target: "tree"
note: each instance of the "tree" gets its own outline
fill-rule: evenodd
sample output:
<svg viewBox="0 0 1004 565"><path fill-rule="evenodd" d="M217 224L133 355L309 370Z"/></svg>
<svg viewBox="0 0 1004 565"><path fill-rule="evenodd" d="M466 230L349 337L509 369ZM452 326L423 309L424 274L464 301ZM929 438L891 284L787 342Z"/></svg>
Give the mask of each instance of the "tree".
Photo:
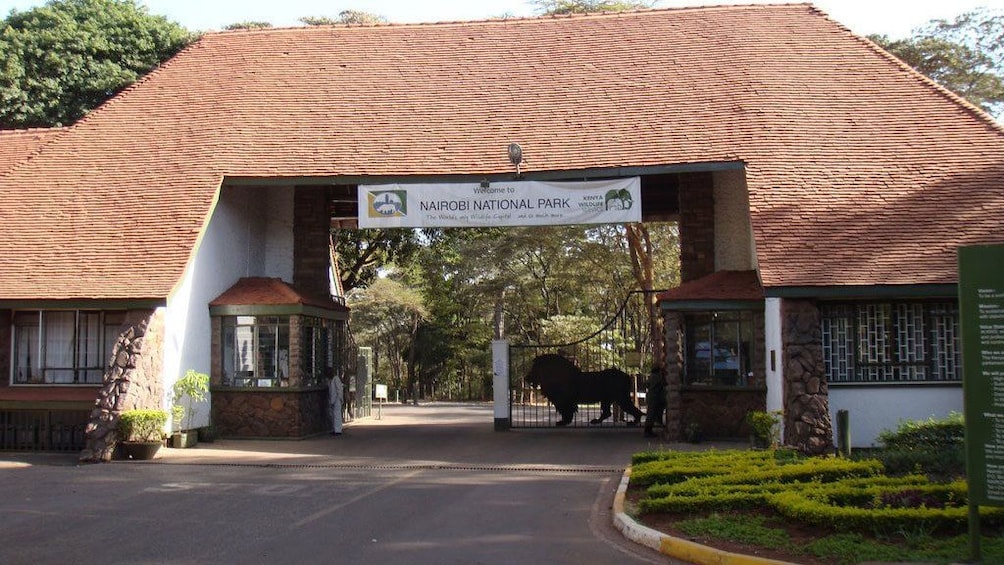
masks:
<svg viewBox="0 0 1004 565"><path fill-rule="evenodd" d="M377 278L379 269L393 263L408 265L419 248L416 231L397 227L396 229L365 229L336 230L332 235L335 247L343 290L347 293L353 289L366 286Z"/></svg>
<svg viewBox="0 0 1004 565"><path fill-rule="evenodd" d="M913 31L911 38L891 41L886 35L873 35L868 37L894 55L920 72L992 114L999 115L1004 107L1004 13L978 9L958 16L952 21L941 19L933 20L924 26Z"/></svg>
<svg viewBox="0 0 1004 565"><path fill-rule="evenodd" d="M429 314L420 293L400 282L386 278L379 278L366 288L358 288L347 294L347 303L351 310L353 329L359 339L373 343L375 356L383 355L390 363L391 382L410 387L417 384L414 374L416 351L415 343L419 325Z"/></svg>
<svg viewBox="0 0 1004 565"><path fill-rule="evenodd" d="M538 12L545 15L563 15L580 13L613 12L652 8L656 3L655 1L649 2L614 0L535 0L532 2Z"/></svg>
<svg viewBox="0 0 1004 565"><path fill-rule="evenodd" d="M384 23L388 22L387 18L383 16L356 10L344 10L339 13L339 18L332 18L320 16L310 16L299 18L300 22L310 26L327 25L344 25L348 24L365 25Z"/></svg>
<svg viewBox="0 0 1004 565"><path fill-rule="evenodd" d="M230 24L224 27L225 30L242 30L265 29L274 27L270 22L249 20Z"/></svg>
<svg viewBox="0 0 1004 565"><path fill-rule="evenodd" d="M52 0L43 6L22 12L14 10L0 24L0 128L57 126L71 124L187 45L194 38L187 30L163 17L149 15L145 7L137 5L133 0Z"/></svg>

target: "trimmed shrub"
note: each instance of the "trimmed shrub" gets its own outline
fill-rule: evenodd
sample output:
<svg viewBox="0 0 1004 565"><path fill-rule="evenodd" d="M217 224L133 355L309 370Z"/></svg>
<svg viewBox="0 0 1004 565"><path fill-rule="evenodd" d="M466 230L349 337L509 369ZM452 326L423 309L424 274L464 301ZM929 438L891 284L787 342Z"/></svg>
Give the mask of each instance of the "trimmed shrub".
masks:
<svg viewBox="0 0 1004 565"><path fill-rule="evenodd" d="M884 463L888 472L894 474L922 472L941 477L957 477L965 475L965 460L964 447L965 429L962 414L954 413L944 419L933 419L901 422L895 431L885 431L879 435L879 440L885 447L872 455Z"/></svg>
<svg viewBox="0 0 1004 565"><path fill-rule="evenodd" d="M879 441L889 450L909 452L936 452L964 445L965 431L963 416L954 412L945 419L933 419L914 421L901 421L896 431L885 431L879 434Z"/></svg>
<svg viewBox="0 0 1004 565"><path fill-rule="evenodd" d="M922 474L884 476L882 462L875 460L853 460L831 457L779 457L767 452L742 451L700 454L649 461L632 470L631 486L645 485L645 496L637 504L641 514L663 512L701 514L709 512L769 508L788 519L841 531L891 534L906 531L960 531L967 523L967 486L965 482L935 483ZM987 508L980 511L985 524L994 525L1004 522L1004 509ZM641 474L642 482L635 481Z"/></svg>

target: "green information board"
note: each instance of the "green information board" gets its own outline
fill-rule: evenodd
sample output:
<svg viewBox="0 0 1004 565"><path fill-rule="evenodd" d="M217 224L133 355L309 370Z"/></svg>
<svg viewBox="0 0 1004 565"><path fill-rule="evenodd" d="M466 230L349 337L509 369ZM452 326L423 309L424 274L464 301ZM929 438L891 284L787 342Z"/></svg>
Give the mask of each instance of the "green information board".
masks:
<svg viewBox="0 0 1004 565"><path fill-rule="evenodd" d="M964 410L966 432L967 470L970 504L1004 506L1004 245L967 246L959 249L959 296L963 365Z"/></svg>

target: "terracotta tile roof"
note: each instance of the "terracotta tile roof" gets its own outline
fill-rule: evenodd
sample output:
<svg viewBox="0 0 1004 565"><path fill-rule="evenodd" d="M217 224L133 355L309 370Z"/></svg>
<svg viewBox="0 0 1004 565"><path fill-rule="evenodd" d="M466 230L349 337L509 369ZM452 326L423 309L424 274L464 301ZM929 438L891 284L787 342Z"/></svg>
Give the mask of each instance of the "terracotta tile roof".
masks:
<svg viewBox="0 0 1004 565"><path fill-rule="evenodd" d="M208 306L243 305L308 305L334 311L348 311L346 307L326 298L306 296L279 278L247 277L240 280L219 296L210 302Z"/></svg>
<svg viewBox="0 0 1004 565"><path fill-rule="evenodd" d="M209 33L156 71L78 123L0 181L0 297L10 299L48 297L164 297L180 279L224 177L483 174L512 172L505 147L519 141L526 157L524 172L734 161L745 162L758 264L764 286L938 283L955 281L955 246L966 243L1004 241L1004 132L991 118L896 61L810 6L785 4L657 10L631 13L462 23L301 28Z"/></svg>
<svg viewBox="0 0 1004 565"><path fill-rule="evenodd" d="M59 134L67 128L30 128L32 129L8 130L0 130L0 175L6 174L17 164L33 155L39 148Z"/></svg>
<svg viewBox="0 0 1004 565"><path fill-rule="evenodd" d="M658 295L658 301L663 302L706 301L762 301L765 295L756 271L719 271L707 276L683 283L679 286Z"/></svg>

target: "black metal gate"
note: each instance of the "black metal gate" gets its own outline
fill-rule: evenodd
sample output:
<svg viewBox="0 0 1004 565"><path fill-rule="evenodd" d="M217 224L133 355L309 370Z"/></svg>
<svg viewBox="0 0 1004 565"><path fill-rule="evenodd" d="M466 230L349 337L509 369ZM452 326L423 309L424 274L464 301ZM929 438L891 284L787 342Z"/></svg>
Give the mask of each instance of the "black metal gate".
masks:
<svg viewBox="0 0 1004 565"><path fill-rule="evenodd" d="M644 411L645 375L653 357L653 345L650 328L650 320L661 328L661 319L654 304L655 295L663 290L643 291L631 291L624 300L616 314L599 330L577 341L561 344L516 344L509 347L510 411L510 427L515 428L539 428L554 427L560 416L540 391L526 383L526 376L535 357L546 353L557 353L571 360L583 371L593 371L615 366L633 376L634 403ZM573 421L567 427L610 428L624 428L633 419L630 415L625 418L617 407L613 407L613 417L598 425L589 424L590 420L599 417L601 410L598 404L580 404Z"/></svg>

